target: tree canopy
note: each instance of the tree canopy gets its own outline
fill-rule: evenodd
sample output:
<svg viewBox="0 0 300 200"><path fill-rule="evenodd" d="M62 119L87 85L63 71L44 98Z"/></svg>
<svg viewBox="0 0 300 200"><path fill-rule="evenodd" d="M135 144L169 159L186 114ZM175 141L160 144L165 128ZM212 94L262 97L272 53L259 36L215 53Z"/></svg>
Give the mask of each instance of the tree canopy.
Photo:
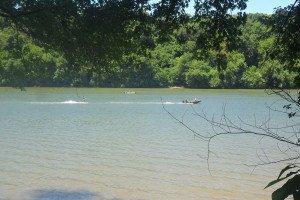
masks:
<svg viewBox="0 0 300 200"><path fill-rule="evenodd" d="M156 3L151 3L147 0L68 0L62 1L52 0L48 1L40 0L31 1L21 0L3 0L0 4L0 16L10 20L15 24L18 29L33 38L36 42L48 48L52 48L63 53L69 58L77 62L82 63L88 62L94 65L100 65L103 63L115 58L120 58L123 53L135 48L131 42L133 37L138 38L142 35L152 35L151 25L156 25L157 29L162 37L189 18L186 14L184 9L188 6L189 0L163 0ZM238 12L237 16L232 16L227 13L237 8L242 10L246 8L245 0L239 0L229 1L225 0L213 1L206 0L204 1L196 1L196 12L195 19L202 21L203 26L202 31L207 41L210 41L210 45L216 48L220 48L220 40L231 41L237 33L237 27L245 21L243 12ZM208 17L213 20L207 20ZM217 39L213 38L217 35Z"/></svg>
<svg viewBox="0 0 300 200"><path fill-rule="evenodd" d="M149 35L143 35L138 38L131 36L130 42L133 49L119 54L119 58L111 57L104 62L100 56L98 64L84 59L83 54L73 59L57 50L40 44L27 35L15 29L14 24L8 23L3 17L0 22L2 39L0 44L1 70L2 70L1 85L14 86L73 86L96 87L158 87L181 86L195 88L238 88L295 87L293 82L297 72L289 71L286 63L280 58L272 58L270 47L275 45L275 33L270 30L271 26L268 24L273 16L260 14L249 14L246 23L241 26L239 40L234 49L229 50L204 47L199 44L199 38L202 33L195 28L200 26L201 22L190 20L168 34L168 42L161 40L159 28L154 25L150 27L153 33ZM224 60L219 60L222 53ZM222 68L220 68L220 61L222 61ZM78 53L82 50L78 47ZM223 47L227 48L223 42Z"/></svg>
<svg viewBox="0 0 300 200"><path fill-rule="evenodd" d="M2 0L0 4L1 28L2 34L6 35L2 40L2 70L2 85L22 85L26 86L41 85L55 86L61 85L68 86L72 85L89 86L116 87L124 86L131 87L165 87L175 85L181 85L187 87L239 88L294 87L293 82L296 76L296 84L300 85L299 70L299 1L285 8L280 8L272 15L249 15L247 21L247 16L244 11L247 5L247 0L195 0L195 14L191 16L184 12L191 0L163 0L155 2L147 0L36 0L32 1L20 0ZM37 74L42 73L43 69L48 73L46 80L38 79L31 81ZM43 53L51 55L51 62L44 58ZM34 57L26 55L34 52L41 55Z"/></svg>

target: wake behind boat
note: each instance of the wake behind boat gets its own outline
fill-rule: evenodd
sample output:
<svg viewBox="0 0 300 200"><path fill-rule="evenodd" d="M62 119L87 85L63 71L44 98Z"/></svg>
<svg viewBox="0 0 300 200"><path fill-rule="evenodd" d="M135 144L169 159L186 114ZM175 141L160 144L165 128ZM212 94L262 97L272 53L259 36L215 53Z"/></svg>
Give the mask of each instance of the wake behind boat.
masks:
<svg viewBox="0 0 300 200"><path fill-rule="evenodd" d="M52 105L59 104L88 104L88 102L86 101L79 101L69 100L65 100L67 101L55 102L51 102L53 101L47 102L29 102L32 104L44 104L49 105L54 104Z"/></svg>
<svg viewBox="0 0 300 200"><path fill-rule="evenodd" d="M84 100L82 101L77 101L69 100L68 101L60 102L62 104L86 104L89 103Z"/></svg>

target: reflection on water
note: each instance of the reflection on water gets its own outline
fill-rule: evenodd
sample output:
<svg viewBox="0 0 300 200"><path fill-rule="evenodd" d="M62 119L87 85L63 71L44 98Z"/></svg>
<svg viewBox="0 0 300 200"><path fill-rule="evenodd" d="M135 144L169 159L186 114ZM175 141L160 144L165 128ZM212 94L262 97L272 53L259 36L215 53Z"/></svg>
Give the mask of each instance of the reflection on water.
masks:
<svg viewBox="0 0 300 200"><path fill-rule="evenodd" d="M29 89L25 92L10 90L0 91L0 199L56 200L83 199L196 199L269 199L270 190L263 190L266 183L274 178L281 166L274 166L258 169L251 175L252 168L245 165L254 163L259 161L256 154L263 144L259 144L256 138L245 136L222 138L211 144L215 154L211 157L211 176L207 169L206 156L208 144L196 138L184 128L172 120L162 108L161 103L166 104L168 110L181 117L200 133L211 131L211 127L204 123L198 121L191 113L190 105L185 105L179 102L188 97L202 99L202 103L193 107L198 110L202 110L209 114L220 113L225 103L230 116L238 115L247 119L255 113L263 120L264 110L264 103L271 100L261 92L218 92L206 90L187 90L175 91L163 89L151 90L139 90L136 95L124 95L119 89L84 89L78 89L79 93L87 97L89 102L82 102L71 89L57 90ZM266 151L273 152L274 146L267 141Z"/></svg>

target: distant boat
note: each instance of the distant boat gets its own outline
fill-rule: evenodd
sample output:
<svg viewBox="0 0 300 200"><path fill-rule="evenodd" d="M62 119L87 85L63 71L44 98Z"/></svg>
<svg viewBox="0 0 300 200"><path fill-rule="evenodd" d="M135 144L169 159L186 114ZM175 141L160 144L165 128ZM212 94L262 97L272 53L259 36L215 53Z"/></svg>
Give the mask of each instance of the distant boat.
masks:
<svg viewBox="0 0 300 200"><path fill-rule="evenodd" d="M125 91L124 94L136 94L136 92L134 91Z"/></svg>
<svg viewBox="0 0 300 200"><path fill-rule="evenodd" d="M189 104L197 104L201 102L201 100L200 100L195 99L191 101L187 100L183 100L182 103Z"/></svg>
<svg viewBox="0 0 300 200"><path fill-rule="evenodd" d="M201 102L201 100L194 100L190 102L193 104L197 104Z"/></svg>

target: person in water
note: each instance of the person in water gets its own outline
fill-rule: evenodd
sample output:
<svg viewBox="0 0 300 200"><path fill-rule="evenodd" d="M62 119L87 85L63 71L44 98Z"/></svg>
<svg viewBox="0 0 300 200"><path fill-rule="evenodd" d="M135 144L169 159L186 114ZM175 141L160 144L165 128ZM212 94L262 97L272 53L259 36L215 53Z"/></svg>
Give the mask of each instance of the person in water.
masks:
<svg viewBox="0 0 300 200"><path fill-rule="evenodd" d="M83 100L82 98L83 102L87 102L85 101L87 100L85 96L83 96Z"/></svg>

